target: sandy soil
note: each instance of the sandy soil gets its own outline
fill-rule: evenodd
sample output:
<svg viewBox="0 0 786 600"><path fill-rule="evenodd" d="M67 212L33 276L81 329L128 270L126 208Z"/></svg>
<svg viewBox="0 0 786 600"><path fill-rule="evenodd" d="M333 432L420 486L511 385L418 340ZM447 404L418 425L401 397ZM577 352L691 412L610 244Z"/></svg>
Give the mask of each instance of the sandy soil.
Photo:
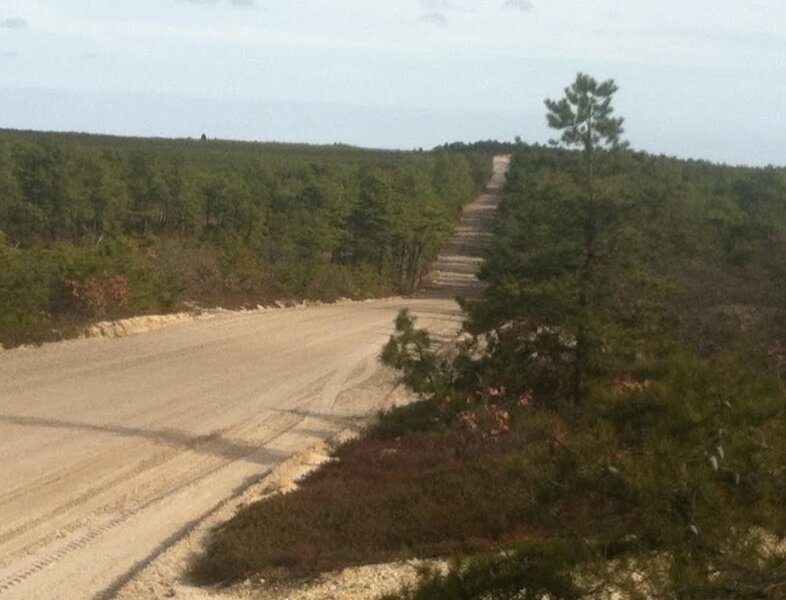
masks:
<svg viewBox="0 0 786 600"><path fill-rule="evenodd" d="M471 291L475 285L473 273L498 198L494 191L503 183L507 162L497 158L490 191L468 206L454 242L437 263L432 287L418 298L390 299L304 308L217 314L198 320L179 319L154 333L109 339L84 339L0 353L0 598L74 598L111 597L175 545L199 529L198 525L246 495L259 493L259 486L277 465L359 424L393 399L395 379L378 365L377 357L399 309L411 308L431 330L449 336L459 328L461 312L452 298L457 291Z"/></svg>

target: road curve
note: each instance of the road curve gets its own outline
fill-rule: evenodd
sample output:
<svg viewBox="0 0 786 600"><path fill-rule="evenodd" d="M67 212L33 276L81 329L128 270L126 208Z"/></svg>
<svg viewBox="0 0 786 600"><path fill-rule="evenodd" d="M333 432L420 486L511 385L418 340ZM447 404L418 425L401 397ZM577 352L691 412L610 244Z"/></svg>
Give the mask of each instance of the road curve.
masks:
<svg viewBox="0 0 786 600"><path fill-rule="evenodd" d="M447 334L456 330L462 314L453 298L457 292L470 293L478 285L474 277L508 165L507 157L496 157L489 191L467 206L454 239L434 266L431 286L418 297L335 304L316 307L223 314L148 334L110 340L77 340L0 353L0 599L95 598L183 530L289 456L341 430L354 419L376 411L393 388L376 360L398 310L409 307L431 330Z"/></svg>

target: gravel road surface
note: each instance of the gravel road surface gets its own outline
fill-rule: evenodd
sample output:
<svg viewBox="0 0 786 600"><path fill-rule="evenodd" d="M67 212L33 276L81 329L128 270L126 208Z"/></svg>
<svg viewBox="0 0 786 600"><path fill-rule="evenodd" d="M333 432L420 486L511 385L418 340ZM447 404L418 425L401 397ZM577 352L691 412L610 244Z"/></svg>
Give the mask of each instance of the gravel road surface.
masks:
<svg viewBox="0 0 786 600"><path fill-rule="evenodd" d="M258 480L286 458L343 429L382 406L392 390L390 378L381 377L377 357L399 309L409 308L432 330L449 336L460 324L461 312L452 297L477 285L474 275L490 228L508 160L498 156L489 192L467 207L454 239L434 266L432 286L417 297L341 303L306 308L227 313L177 324L157 332L114 339L82 339L0 353L0 598L63 599L101 597L224 502Z"/></svg>

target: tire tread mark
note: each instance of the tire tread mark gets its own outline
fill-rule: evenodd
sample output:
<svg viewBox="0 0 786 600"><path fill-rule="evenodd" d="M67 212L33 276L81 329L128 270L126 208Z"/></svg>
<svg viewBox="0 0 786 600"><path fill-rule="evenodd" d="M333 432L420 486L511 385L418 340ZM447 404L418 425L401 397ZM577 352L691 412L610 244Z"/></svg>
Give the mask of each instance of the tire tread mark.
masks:
<svg viewBox="0 0 786 600"><path fill-rule="evenodd" d="M121 511L110 520L100 525L94 525L86 532L79 537L62 548L48 555L19 572L0 580L0 596L46 568L60 561L70 554L84 548L99 536L108 532L156 503L189 487L201 480L215 473L238 459L227 459L205 471L174 487L156 495L137 506ZM263 447L294 428L304 420L306 416L294 416L287 421L292 421L271 434L260 444L259 448L249 452L247 456L259 451Z"/></svg>

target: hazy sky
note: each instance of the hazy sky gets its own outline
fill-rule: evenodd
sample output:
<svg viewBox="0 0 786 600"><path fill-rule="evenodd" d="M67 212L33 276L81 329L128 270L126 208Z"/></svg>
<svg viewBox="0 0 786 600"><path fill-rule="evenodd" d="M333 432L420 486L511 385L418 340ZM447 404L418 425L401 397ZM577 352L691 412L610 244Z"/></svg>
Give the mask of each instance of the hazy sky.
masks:
<svg viewBox="0 0 786 600"><path fill-rule="evenodd" d="M545 126L543 98L558 96L580 69L600 78L614 77L621 87L615 106L626 119L627 136L635 148L737 163L786 164L786 2L779 0L133 0L0 0L0 127L89 131L141 135L222 137L265 140L350 143L386 147L429 147L446 141L521 136L528 141L545 141L550 136Z"/></svg>

